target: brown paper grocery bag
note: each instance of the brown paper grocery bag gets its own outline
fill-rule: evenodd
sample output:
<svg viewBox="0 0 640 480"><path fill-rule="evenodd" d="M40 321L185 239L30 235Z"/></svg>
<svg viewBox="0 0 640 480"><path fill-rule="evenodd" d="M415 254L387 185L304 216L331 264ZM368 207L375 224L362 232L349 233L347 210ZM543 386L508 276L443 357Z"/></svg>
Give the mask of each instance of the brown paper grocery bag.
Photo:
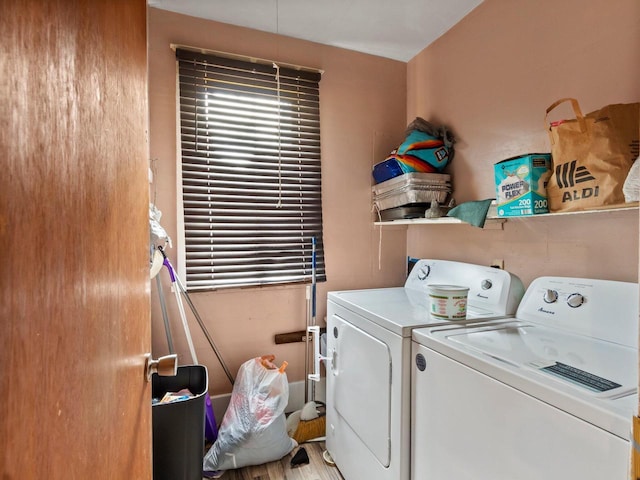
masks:
<svg viewBox="0 0 640 480"><path fill-rule="evenodd" d="M581 112L578 102L572 98L564 98L553 103L546 111L545 122L548 126L552 157L552 175L547 185L547 191L549 210L553 212L585 210L606 205L624 204L625 200L622 188L634 160L638 157L640 124L640 103L608 105L585 116ZM549 123L547 119L551 111L564 102L570 102L576 118Z"/></svg>

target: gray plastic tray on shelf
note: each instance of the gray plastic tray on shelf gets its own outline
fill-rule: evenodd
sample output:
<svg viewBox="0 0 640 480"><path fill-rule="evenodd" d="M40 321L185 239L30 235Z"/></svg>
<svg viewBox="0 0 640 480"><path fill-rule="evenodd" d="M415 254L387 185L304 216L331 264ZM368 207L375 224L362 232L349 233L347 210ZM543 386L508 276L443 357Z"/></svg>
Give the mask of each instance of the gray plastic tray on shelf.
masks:
<svg viewBox="0 0 640 480"><path fill-rule="evenodd" d="M430 204L433 200L443 204L451 191L450 175L444 174L422 173L408 173L383 182L372 187L374 203L380 211L400 206L414 204Z"/></svg>

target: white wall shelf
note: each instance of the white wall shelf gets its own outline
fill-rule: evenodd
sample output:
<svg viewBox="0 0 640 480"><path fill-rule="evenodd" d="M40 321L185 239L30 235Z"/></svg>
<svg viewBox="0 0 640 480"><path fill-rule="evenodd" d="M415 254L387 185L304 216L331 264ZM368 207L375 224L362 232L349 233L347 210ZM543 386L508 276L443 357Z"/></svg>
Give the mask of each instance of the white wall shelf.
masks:
<svg viewBox="0 0 640 480"><path fill-rule="evenodd" d="M638 211L639 207L638 201L621 207L612 207L614 208L605 207L591 210L570 212L558 212L506 218L494 216L488 216L485 223L484 229L501 229L503 224L508 220L528 220L540 218L544 218L564 216L587 215L593 215L620 212L623 211ZM403 219L387 221L376 221L373 225L386 226L432 225L441 225L464 224L467 223L455 218L445 217L430 219L425 218Z"/></svg>
<svg viewBox="0 0 640 480"><path fill-rule="evenodd" d="M403 219L387 221L377 221L373 223L376 225L384 226L409 225L433 225L456 224L467 224L457 218L445 217L431 219L423 218ZM503 218L491 217L485 221L485 226L489 223L503 223L507 220Z"/></svg>

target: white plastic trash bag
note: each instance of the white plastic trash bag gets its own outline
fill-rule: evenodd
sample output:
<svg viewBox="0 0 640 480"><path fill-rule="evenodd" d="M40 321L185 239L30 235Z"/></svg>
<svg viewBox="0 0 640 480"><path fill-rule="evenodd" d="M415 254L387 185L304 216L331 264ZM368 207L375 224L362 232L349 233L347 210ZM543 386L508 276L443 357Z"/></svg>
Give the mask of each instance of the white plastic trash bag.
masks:
<svg viewBox="0 0 640 480"><path fill-rule="evenodd" d="M640 200L640 156L634 162L630 169L626 179L623 185L623 193L625 198L625 202L634 202Z"/></svg>
<svg viewBox="0 0 640 480"><path fill-rule="evenodd" d="M280 459L298 445L287 433L286 422L284 411L288 402L288 381L285 373L286 361L279 369L272 363L275 357L271 355L252 359L241 365L233 389L229 405L221 423L217 439L204 458L203 471L212 471L233 469L251 465L258 465Z"/></svg>

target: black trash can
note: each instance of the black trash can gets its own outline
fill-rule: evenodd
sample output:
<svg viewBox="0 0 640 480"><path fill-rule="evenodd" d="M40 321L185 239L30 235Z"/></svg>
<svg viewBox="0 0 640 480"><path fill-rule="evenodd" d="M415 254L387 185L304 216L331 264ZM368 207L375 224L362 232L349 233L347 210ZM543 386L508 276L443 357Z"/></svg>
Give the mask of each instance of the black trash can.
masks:
<svg viewBox="0 0 640 480"><path fill-rule="evenodd" d="M204 452L205 407L205 397L208 387L207 367L200 365L178 367L176 376L160 376L155 373L152 377L152 395L154 399L161 399L168 392L177 392L185 388L189 389L195 397L185 400L163 404L157 403L152 406L153 455L153 480L202 480L202 464Z"/></svg>

